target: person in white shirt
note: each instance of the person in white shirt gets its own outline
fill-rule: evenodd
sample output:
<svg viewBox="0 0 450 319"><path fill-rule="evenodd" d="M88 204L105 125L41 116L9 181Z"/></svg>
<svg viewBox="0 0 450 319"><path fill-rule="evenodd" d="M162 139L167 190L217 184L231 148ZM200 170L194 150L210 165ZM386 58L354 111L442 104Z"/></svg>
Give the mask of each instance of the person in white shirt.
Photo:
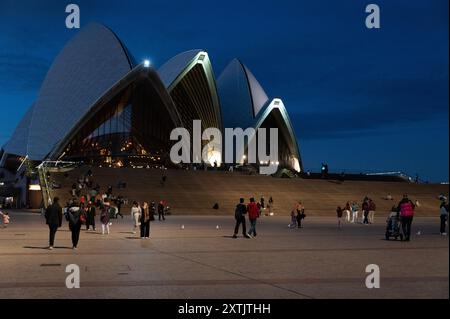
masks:
<svg viewBox="0 0 450 319"><path fill-rule="evenodd" d="M137 233L136 232L136 230L140 225L141 208L137 202L135 202L137 201L133 202L133 205L131 209L131 216L133 220L134 224L133 230L133 234Z"/></svg>

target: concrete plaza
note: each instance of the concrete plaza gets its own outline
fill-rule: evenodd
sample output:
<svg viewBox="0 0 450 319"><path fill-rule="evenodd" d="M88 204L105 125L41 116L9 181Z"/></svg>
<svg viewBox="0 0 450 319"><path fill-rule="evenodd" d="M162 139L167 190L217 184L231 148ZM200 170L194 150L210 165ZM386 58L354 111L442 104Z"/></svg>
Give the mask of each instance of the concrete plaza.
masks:
<svg viewBox="0 0 450 319"><path fill-rule="evenodd" d="M449 298L449 238L439 235L439 218L415 218L413 226L412 242L388 241L384 240L385 218L380 216L374 225L346 224L338 231L334 217L307 217L303 229L288 229L289 218L284 216L262 217L257 225L258 236L252 239L232 238L234 223L233 217L197 216L169 216L165 222L152 222L150 239L142 240L132 233L131 217L112 221L111 234L103 236L98 232L82 231L78 250L71 250L70 234L66 221L56 235L55 250L46 250L48 243L48 230L43 217L36 213L24 212L11 212L11 223L7 229L0 228L0 298L265 298ZM77 264L81 271L81 289L68 289L65 285L66 276L65 267L69 264ZM370 264L378 264L381 274L381 289L369 289L365 287L366 267Z"/></svg>

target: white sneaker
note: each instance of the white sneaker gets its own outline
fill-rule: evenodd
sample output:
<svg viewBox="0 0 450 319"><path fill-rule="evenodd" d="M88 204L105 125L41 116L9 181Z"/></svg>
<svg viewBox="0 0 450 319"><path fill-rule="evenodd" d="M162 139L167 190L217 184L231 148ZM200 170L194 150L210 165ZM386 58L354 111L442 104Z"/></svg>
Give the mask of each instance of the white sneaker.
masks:
<svg viewBox="0 0 450 319"><path fill-rule="evenodd" d="M50 247L47 249L52 250L54 249L53 246L48 246Z"/></svg>
<svg viewBox="0 0 450 319"><path fill-rule="evenodd" d="M440 235L447 236L447 233L445 232Z"/></svg>

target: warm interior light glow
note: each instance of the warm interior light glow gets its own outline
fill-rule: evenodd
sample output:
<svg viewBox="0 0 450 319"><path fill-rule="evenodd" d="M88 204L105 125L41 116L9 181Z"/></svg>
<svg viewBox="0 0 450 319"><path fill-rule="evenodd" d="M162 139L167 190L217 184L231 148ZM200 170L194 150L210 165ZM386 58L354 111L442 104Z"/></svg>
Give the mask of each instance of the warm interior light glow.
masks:
<svg viewBox="0 0 450 319"><path fill-rule="evenodd" d="M221 166L221 162L222 158L221 157L221 153L218 151L214 150L210 150L209 152L208 150L207 156L208 162L213 166L214 166L216 162L218 166Z"/></svg>
<svg viewBox="0 0 450 319"><path fill-rule="evenodd" d="M293 157L292 160L292 167L293 167L295 171L299 172L301 171L299 161L296 157Z"/></svg>
<svg viewBox="0 0 450 319"><path fill-rule="evenodd" d="M41 191L41 188L39 184L30 184L29 186L29 190L32 191Z"/></svg>

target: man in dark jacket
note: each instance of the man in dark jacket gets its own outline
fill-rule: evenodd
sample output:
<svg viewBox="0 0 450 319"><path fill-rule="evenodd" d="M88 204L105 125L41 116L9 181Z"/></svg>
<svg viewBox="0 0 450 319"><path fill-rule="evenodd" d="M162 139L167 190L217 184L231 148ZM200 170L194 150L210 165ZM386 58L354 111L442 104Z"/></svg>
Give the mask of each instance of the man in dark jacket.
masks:
<svg viewBox="0 0 450 319"><path fill-rule="evenodd" d="M52 250L54 245L54 240L57 229L62 226L62 209L60 205L59 204L59 198L55 197L52 204L51 205L47 207L47 209L45 213L46 223L48 225L49 229L49 249Z"/></svg>
<svg viewBox="0 0 450 319"><path fill-rule="evenodd" d="M237 204L235 211L235 217L236 223L233 238L237 238L237 235L239 231L239 227L241 223L242 224L243 236L246 238L250 238L247 233L246 230L246 226L245 215L247 211L247 209L244 203L244 198L240 198L240 200L239 204Z"/></svg>

